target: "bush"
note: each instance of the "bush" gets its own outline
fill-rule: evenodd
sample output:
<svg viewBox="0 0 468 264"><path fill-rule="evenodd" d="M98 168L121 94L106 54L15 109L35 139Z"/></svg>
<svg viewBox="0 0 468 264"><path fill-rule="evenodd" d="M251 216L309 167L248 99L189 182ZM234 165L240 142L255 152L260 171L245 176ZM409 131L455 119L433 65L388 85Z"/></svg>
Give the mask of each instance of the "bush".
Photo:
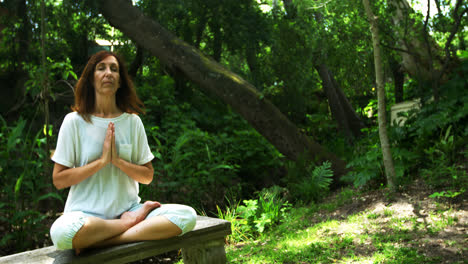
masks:
<svg viewBox="0 0 468 264"><path fill-rule="evenodd" d="M159 157L155 162L157 168L156 173L158 177L158 183L156 187L156 195L168 200L178 202L191 204L198 208L205 208L212 209L212 205L223 201L226 191L238 181L236 176L237 166L231 161L226 159L222 154L218 152L223 143L219 139L197 129L183 131L173 144L164 147L160 145L155 156Z"/></svg>
<svg viewBox="0 0 468 264"><path fill-rule="evenodd" d="M191 102L178 102L174 97L174 83L169 77L162 77L156 86L141 85L141 91L147 99L145 103L147 110L147 114L142 116L151 148L156 158L154 162L157 179L155 184L141 187L142 198L155 199L189 204L199 209L210 211L216 210L215 205L224 203L225 194L236 192L235 196L247 195L263 187L265 179L271 179L272 172L281 166L281 155L277 150L242 119L228 108L212 101L204 95L195 92Z"/></svg>
<svg viewBox="0 0 468 264"><path fill-rule="evenodd" d="M430 184L435 187L448 186L452 188L466 188L467 182L465 174L466 166L463 162L466 158L468 129L466 125L468 121L468 95L466 91L467 81L465 77L468 73L468 63L465 62L456 75L440 88L442 98L437 102L427 100L420 110L409 112L409 117L402 127L392 126L389 130L389 136L391 143L391 149L397 176L397 183L401 183L411 175L422 177ZM367 135L355 145L353 157L347 164L354 170L341 179L352 183L356 186L362 186L371 182L380 183L384 181L382 158L377 127L364 130Z"/></svg>
<svg viewBox="0 0 468 264"><path fill-rule="evenodd" d="M63 202L63 198L57 193L51 190L51 170L44 165L48 157L44 147L46 139L44 134L52 131L40 130L34 135L30 133L31 128L27 128L26 120L21 118L12 126L8 126L5 120L0 116L1 127L0 134L0 144L5 147L0 148L0 179L2 183L2 192L0 196L0 222L2 237L0 241L1 255L9 254L34 248L38 244L42 246L48 232L48 226L44 226L43 220L47 218L47 213L40 204L47 199L52 198Z"/></svg>
<svg viewBox="0 0 468 264"><path fill-rule="evenodd" d="M351 183L356 187L362 187L366 185L372 185L377 186L385 182L385 178L381 146L378 137L378 131L369 132L368 136L364 138L355 145L353 157L346 166L352 170L340 179L345 182ZM399 145L395 141L395 136L392 136L394 128L390 128L390 138L393 138L391 149L396 175L396 184L402 183L409 178L409 174L416 165L418 161L419 155L416 153Z"/></svg>
<svg viewBox="0 0 468 264"><path fill-rule="evenodd" d="M289 193L294 200L306 203L317 201L329 191L329 187L332 182L333 172L331 169L331 163L327 161L319 166L313 166L315 164L303 158L299 158L296 162L290 161L287 164L287 175L285 179Z"/></svg>
<svg viewBox="0 0 468 264"><path fill-rule="evenodd" d="M418 170L429 184L435 187L466 188L467 184L466 176L464 172L466 169L466 155L468 147L468 143L466 139L468 135L468 98L466 91L468 84L466 77L468 74L468 62L465 61L452 78L440 88L441 94L441 98L437 102L429 100L426 104L422 106L420 112L410 117L402 128L402 136L398 142L401 146L412 149L419 157Z"/></svg>
<svg viewBox="0 0 468 264"><path fill-rule="evenodd" d="M237 202L234 206L228 201L229 207L223 212L218 205L217 207L218 215L219 218L230 221L232 226L232 234L228 237L228 241L232 243L248 240L273 227L281 221L291 206L285 197L286 189L278 186L271 186L273 187L263 189L257 193L257 199L243 200L243 205Z"/></svg>

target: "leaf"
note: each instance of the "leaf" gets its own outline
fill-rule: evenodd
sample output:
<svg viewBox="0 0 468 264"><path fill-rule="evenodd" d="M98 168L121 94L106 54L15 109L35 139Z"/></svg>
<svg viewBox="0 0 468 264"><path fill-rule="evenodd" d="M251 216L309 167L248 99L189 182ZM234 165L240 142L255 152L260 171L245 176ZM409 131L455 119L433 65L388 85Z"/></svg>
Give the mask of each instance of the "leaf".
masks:
<svg viewBox="0 0 468 264"><path fill-rule="evenodd" d="M17 138L18 139L19 139L25 126L26 122L26 120L21 119L17 122L19 123L16 125L8 136L7 147L7 152L10 152L13 148L18 142Z"/></svg>
<svg viewBox="0 0 468 264"><path fill-rule="evenodd" d="M17 180L15 186L15 195L18 195L21 187L24 175L24 171Z"/></svg>
<svg viewBox="0 0 468 264"><path fill-rule="evenodd" d="M59 194L55 193L49 193L45 194L36 199L35 202L38 202L42 200L50 198L54 198L62 202L63 202L63 200L61 196Z"/></svg>
<svg viewBox="0 0 468 264"><path fill-rule="evenodd" d="M208 144L205 144L206 152L207 152L208 160L209 161L211 162L211 157L210 150Z"/></svg>
<svg viewBox="0 0 468 264"><path fill-rule="evenodd" d="M76 74L72 71L69 72L72 77L76 80L78 79Z"/></svg>
<svg viewBox="0 0 468 264"><path fill-rule="evenodd" d="M6 245L7 245L8 241L12 240L15 237L11 234L5 234L7 235L3 235L2 239L0 241L0 246L2 246L2 247Z"/></svg>
<svg viewBox="0 0 468 264"><path fill-rule="evenodd" d="M160 152L153 152L153 154L157 159L162 160L162 156Z"/></svg>

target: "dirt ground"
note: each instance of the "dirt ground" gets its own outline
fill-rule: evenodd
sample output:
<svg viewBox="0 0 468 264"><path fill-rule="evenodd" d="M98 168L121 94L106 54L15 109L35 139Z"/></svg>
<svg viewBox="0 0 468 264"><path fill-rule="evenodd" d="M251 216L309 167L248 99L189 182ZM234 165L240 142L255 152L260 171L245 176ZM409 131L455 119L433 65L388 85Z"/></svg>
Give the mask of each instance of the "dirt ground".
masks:
<svg viewBox="0 0 468 264"><path fill-rule="evenodd" d="M378 213L384 213L385 210L390 210L399 217L417 217L417 222L424 226L429 226L434 219L434 212L443 212L444 216L450 216L456 220L453 224L436 233L432 233L428 230L416 236L416 240L411 241L411 244L416 245L419 253L428 256L442 256L444 260L442 263L468 263L468 195L465 193L454 198L430 198L429 196L437 191L428 187L424 183L416 181L412 185L401 188L393 197L389 197L384 190L375 190L366 192L358 197L353 197L351 202L330 213L324 211L318 218L328 217L331 219L341 220L345 219L349 216L363 211ZM372 248L363 248L363 255L369 252Z"/></svg>

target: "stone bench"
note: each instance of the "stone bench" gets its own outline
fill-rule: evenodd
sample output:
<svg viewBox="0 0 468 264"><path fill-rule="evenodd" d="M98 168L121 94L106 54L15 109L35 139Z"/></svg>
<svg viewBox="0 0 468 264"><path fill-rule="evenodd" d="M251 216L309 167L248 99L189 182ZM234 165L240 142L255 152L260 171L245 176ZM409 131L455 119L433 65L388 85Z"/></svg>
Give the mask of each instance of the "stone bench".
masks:
<svg viewBox="0 0 468 264"><path fill-rule="evenodd" d="M143 259L171 251L181 249L184 263L188 264L193 263L201 264L210 263L226 263L226 257L224 247L224 238L231 233L231 226L230 222L220 219L201 216L197 216L196 228L182 236L163 240L138 242L126 244L100 249L93 249L87 250L78 256L75 255L73 250L58 250L53 246L20 253L8 256L0 257L0 264L17 264L21 263L34 264L39 263L43 264L74 263L126 263Z"/></svg>

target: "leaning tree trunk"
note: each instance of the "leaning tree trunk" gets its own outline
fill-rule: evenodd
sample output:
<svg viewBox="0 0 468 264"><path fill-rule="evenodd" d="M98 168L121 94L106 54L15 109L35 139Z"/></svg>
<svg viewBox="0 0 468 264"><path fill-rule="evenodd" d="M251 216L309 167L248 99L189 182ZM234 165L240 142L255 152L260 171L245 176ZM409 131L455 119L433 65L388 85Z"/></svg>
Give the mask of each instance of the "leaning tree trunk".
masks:
<svg viewBox="0 0 468 264"><path fill-rule="evenodd" d="M346 97L333 76L332 72L331 72L326 64L322 63L315 67L322 81L322 85L328 100L328 101L333 118L337 121L339 129L344 132L344 133L349 140L352 141L357 138L361 135L361 129L365 127L364 123L362 121L356 113L352 106Z"/></svg>
<svg viewBox="0 0 468 264"><path fill-rule="evenodd" d="M135 58L128 68L128 72L132 79L135 79L137 75L138 71L142 65L144 60L143 48L141 46L137 45L136 50L136 54Z"/></svg>
<svg viewBox="0 0 468 264"><path fill-rule="evenodd" d="M327 160L331 161L336 178L343 174L346 170L344 161L340 159L306 136L269 101L264 98L252 85L239 76L225 68L214 60L204 55L200 51L181 40L165 29L158 23L145 16L139 9L133 6L130 1L122 0L99 0L100 12L113 25L161 60L165 64L170 67L177 68L185 74L187 78L199 85L199 89L206 93L215 95L224 102L229 105L244 118L261 134L283 154L290 159L295 160L304 153L309 154L310 158L319 162Z"/></svg>
<svg viewBox="0 0 468 264"><path fill-rule="evenodd" d="M336 81L326 62L327 60L327 54L322 51L320 57L314 67L317 71L322 81L323 89L327 97L332 117L334 118L338 125L338 129L345 135L348 140L352 142L353 140L361 135L361 129L365 127L364 123L360 118ZM287 14L287 18L292 20L296 18L297 10L296 6L292 0L282 0ZM323 16L318 12L313 12L315 18L319 24L323 24Z"/></svg>
<svg viewBox="0 0 468 264"><path fill-rule="evenodd" d="M348 124L344 110L339 100L339 98L334 88L333 83L328 69L323 63L317 66L316 67L316 71L317 70L322 81L322 85L328 100L329 105L333 118L337 121L338 125L338 129L342 131L350 141L353 139L353 134Z"/></svg>
<svg viewBox="0 0 468 264"><path fill-rule="evenodd" d="M443 51L432 38L428 33L425 26L421 23L416 22L411 16L414 11L406 0L389 0L388 5L394 8L392 18L394 25L393 29L395 33L403 67L412 77L419 81L419 85L429 87L433 87L434 96L437 97L438 92L437 83L439 80L435 77L440 75L443 64Z"/></svg>
<svg viewBox="0 0 468 264"><path fill-rule="evenodd" d="M327 61L328 57L327 53L322 52L319 61L321 62L315 67L321 78L323 87L327 96L332 115L337 121L342 130L351 142L354 138L358 138L361 134L361 129L365 127L364 122L359 117L335 79L333 74L325 63ZM315 20L320 24L323 24L323 17L321 13L317 12L313 12Z"/></svg>
<svg viewBox="0 0 468 264"><path fill-rule="evenodd" d="M395 103L400 103L404 101L404 78L405 76L401 66L400 63L393 58L389 58L389 63L390 69L393 75L394 85Z"/></svg>
<svg viewBox="0 0 468 264"><path fill-rule="evenodd" d="M372 11L368 0L363 0L363 4L365 8L370 24L370 26L374 51L374 58L376 77L378 100L378 110L379 136L380 138L384 164L387 180L388 187L393 191L395 190L395 171L387 133L386 113L385 98L385 91L383 75L382 59L381 55L380 42L377 20Z"/></svg>

